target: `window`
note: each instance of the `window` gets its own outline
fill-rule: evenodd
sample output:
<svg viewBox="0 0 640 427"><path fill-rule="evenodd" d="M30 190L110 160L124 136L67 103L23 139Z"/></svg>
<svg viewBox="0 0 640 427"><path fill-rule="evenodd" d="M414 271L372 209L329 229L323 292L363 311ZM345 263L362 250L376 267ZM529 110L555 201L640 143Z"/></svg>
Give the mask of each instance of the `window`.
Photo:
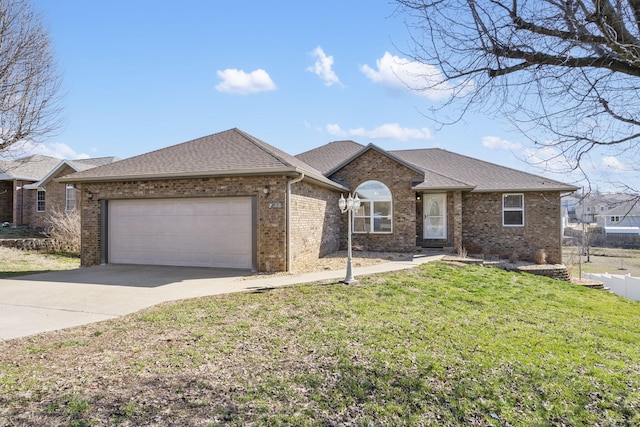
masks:
<svg viewBox="0 0 640 427"><path fill-rule="evenodd" d="M524 194L504 194L502 199L503 221L503 226L524 226Z"/></svg>
<svg viewBox="0 0 640 427"><path fill-rule="evenodd" d="M44 212L45 210L45 198L46 194L45 190L38 189L37 192L37 196L36 211L39 212Z"/></svg>
<svg viewBox="0 0 640 427"><path fill-rule="evenodd" d="M610 219L611 222L619 222L620 220L619 216L611 216Z"/></svg>
<svg viewBox="0 0 640 427"><path fill-rule="evenodd" d="M67 184L66 187L66 211L71 211L75 210L76 202L76 191L73 185L71 184Z"/></svg>
<svg viewBox="0 0 640 427"><path fill-rule="evenodd" d="M392 233L392 196L390 190L383 183L376 181L366 181L359 186L355 192L361 200L361 206L358 210L354 212L353 233Z"/></svg>

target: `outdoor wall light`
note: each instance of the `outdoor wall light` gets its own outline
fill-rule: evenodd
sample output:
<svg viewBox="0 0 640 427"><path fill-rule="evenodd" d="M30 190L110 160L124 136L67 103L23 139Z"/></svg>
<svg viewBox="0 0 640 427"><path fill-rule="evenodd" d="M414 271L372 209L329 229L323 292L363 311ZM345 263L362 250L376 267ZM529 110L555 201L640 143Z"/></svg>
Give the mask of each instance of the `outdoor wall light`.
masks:
<svg viewBox="0 0 640 427"><path fill-rule="evenodd" d="M263 191L264 194L267 195L270 193L270 185L265 185L262 191Z"/></svg>
<svg viewBox="0 0 640 427"><path fill-rule="evenodd" d="M87 191L87 199L92 200L94 196L94 195L91 191Z"/></svg>
<svg viewBox="0 0 640 427"><path fill-rule="evenodd" d="M351 241L352 229L352 219L353 211L357 211L360 207L361 203L356 192L355 197L350 194L346 200L342 194L338 202L341 213L348 212L348 228L347 267L346 276L342 283L349 284L358 282L353 276L352 269L352 245Z"/></svg>

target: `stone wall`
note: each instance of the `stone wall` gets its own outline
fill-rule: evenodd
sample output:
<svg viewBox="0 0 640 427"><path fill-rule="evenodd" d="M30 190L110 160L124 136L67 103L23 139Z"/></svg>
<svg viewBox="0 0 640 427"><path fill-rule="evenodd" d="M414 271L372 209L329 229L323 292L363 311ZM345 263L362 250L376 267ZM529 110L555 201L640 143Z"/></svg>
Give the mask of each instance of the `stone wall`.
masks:
<svg viewBox="0 0 640 427"><path fill-rule="evenodd" d="M292 271L295 272L299 268L315 261L320 257L339 250L340 244L340 212L338 206L339 192L311 184L303 181L292 185L291 204L291 219L290 226L292 250Z"/></svg>
<svg viewBox="0 0 640 427"><path fill-rule="evenodd" d="M81 193L76 197L82 211L82 245L81 262L84 267L100 263L100 244L102 237L100 233L100 200L159 198L226 197L235 196L255 196L257 201L257 245L256 252L257 264L256 268L260 272L286 271L286 188L287 176L254 176L252 177L228 177L114 182L110 183L85 183L81 185ZM263 189L269 185L269 194L264 194ZM87 198L87 191L93 193L92 199Z"/></svg>
<svg viewBox="0 0 640 427"><path fill-rule="evenodd" d="M536 252L541 249L545 250L548 263L562 263L561 240L560 232L561 228L560 201L559 192L533 192L524 194L524 219L525 225L521 227L506 227L502 225L502 193L464 193L462 211L463 215L462 234L462 244L469 253L481 253L487 255L497 255L508 260L514 253L520 260L529 261L534 261Z"/></svg>
<svg viewBox="0 0 640 427"><path fill-rule="evenodd" d="M76 248L72 248L55 239L49 238L27 238L23 239L0 239L0 246L5 247L28 251L62 252L72 253L78 249Z"/></svg>
<svg viewBox="0 0 640 427"><path fill-rule="evenodd" d="M415 191L411 189L412 179L422 180L420 174L374 149L370 149L334 173L331 177L347 184L354 191L362 183L369 180L375 180L383 183L391 190L393 202L393 216L392 233L370 234L353 234L352 238L354 247L360 247L365 250L378 251L414 251L416 246L416 202ZM341 234L341 248L347 248L347 214L343 214L342 219Z"/></svg>

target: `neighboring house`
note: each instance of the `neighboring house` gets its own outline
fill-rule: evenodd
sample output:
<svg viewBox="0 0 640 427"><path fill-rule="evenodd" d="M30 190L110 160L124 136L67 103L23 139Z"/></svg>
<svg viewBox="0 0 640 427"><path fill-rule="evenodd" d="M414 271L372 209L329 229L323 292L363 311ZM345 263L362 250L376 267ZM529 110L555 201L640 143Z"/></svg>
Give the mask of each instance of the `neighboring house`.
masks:
<svg viewBox="0 0 640 427"><path fill-rule="evenodd" d="M48 217L53 210L70 211L76 208L76 190L73 185L57 183L56 179L65 175L113 162L118 159L113 157L75 160L62 160L58 158L40 155L33 155L10 161L0 161L0 223L7 222L17 226L30 226L36 228L45 228L49 227Z"/></svg>
<svg viewBox="0 0 640 427"><path fill-rule="evenodd" d="M574 186L438 149L387 151L373 145L364 146L352 141L337 141L294 157L236 128L64 177L59 182L77 185L82 213L82 266L104 263L150 264L242 268L264 272L296 270L296 266L346 247L347 216L340 213L337 202L342 194L357 193L363 205L353 216L353 244L366 250L415 251L416 245L451 249L460 246L470 251L532 259L538 250L545 249L549 262L561 262L561 194L577 190Z"/></svg>
<svg viewBox="0 0 640 427"><path fill-rule="evenodd" d="M578 198L578 202L575 206L575 214L576 218L579 222L592 223L597 223L597 217L605 215L608 210L617 204L623 203L631 199L633 196L617 193L602 193L596 192Z"/></svg>
<svg viewBox="0 0 640 427"><path fill-rule="evenodd" d="M614 203L607 208L604 212L596 216L595 221L604 231L605 235L640 235L640 208L637 201L626 201Z"/></svg>

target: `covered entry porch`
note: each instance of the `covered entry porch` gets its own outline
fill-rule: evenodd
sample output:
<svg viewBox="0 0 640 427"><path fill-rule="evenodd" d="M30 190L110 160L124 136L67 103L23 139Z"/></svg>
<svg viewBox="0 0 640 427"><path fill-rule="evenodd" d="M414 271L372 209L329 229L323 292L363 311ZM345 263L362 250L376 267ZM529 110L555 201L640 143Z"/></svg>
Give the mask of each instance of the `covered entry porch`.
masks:
<svg viewBox="0 0 640 427"><path fill-rule="evenodd" d="M462 241L462 191L416 190L416 246L426 248L450 248L455 249L463 246Z"/></svg>

